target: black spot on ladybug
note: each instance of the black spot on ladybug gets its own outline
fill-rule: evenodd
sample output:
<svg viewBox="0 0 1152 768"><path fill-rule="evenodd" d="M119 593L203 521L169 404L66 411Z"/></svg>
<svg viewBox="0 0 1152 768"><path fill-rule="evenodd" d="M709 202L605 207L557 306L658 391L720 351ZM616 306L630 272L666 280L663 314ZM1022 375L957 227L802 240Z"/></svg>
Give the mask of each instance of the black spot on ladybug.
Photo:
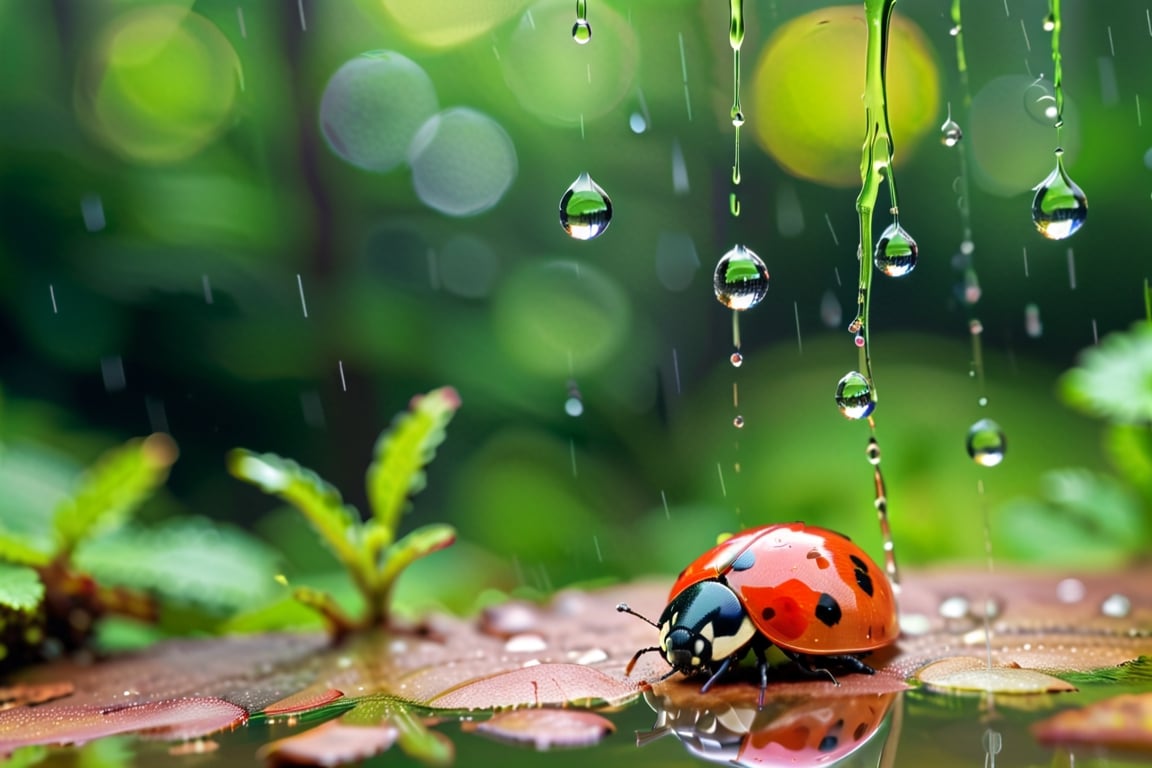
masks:
<svg viewBox="0 0 1152 768"><path fill-rule="evenodd" d="M864 570L858 570L854 571L857 584L864 593L871 597L874 592L874 586L870 575Z"/></svg>
<svg viewBox="0 0 1152 768"><path fill-rule="evenodd" d="M842 619L842 611L840 606L834 597L826 593L822 593L818 601L815 611L816 618L829 627L836 625Z"/></svg>
<svg viewBox="0 0 1152 768"><path fill-rule="evenodd" d="M865 736L868 730L868 722L860 722L856 728L853 735L855 740L859 741Z"/></svg>
<svg viewBox="0 0 1152 768"><path fill-rule="evenodd" d="M850 559L857 569L866 573L869 571L867 563L863 560L855 555L849 555Z"/></svg>
<svg viewBox="0 0 1152 768"><path fill-rule="evenodd" d="M818 750L821 752L829 752L835 750L838 745L838 738L833 735L828 735L822 739L818 746Z"/></svg>
<svg viewBox="0 0 1152 768"><path fill-rule="evenodd" d="M743 571L752 568L755 564L756 560L755 553L749 549L741 553L733 562L731 568L735 571Z"/></svg>
<svg viewBox="0 0 1152 768"><path fill-rule="evenodd" d="M770 607L762 609L762 617L766 620L770 621L775 617L776 613L775 609Z"/></svg>

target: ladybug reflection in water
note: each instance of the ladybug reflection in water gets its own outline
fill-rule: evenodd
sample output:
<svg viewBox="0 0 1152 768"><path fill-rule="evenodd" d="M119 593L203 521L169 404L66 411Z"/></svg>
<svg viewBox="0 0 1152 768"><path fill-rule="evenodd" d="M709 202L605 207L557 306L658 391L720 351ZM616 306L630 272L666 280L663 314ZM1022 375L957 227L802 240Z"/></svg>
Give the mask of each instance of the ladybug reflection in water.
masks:
<svg viewBox="0 0 1152 768"><path fill-rule="evenodd" d="M876 736L896 702L897 693L809 698L768 710L726 705L706 710L676 707L670 700L647 691L644 699L658 715L652 731L636 734L639 747L672 732L693 755L716 763L762 768L776 766L795 768L834 765L856 753Z"/></svg>
<svg viewBox="0 0 1152 768"><path fill-rule="evenodd" d="M687 675L709 674L700 692L706 692L732 665L750 652L755 655L760 677L759 703L762 707L768 676L767 650L774 645L806 675L825 675L835 683L834 671L874 673L858 656L892 644L900 634L895 598L887 577L865 552L842 534L801 523L767 525L738 533L702 555L680 574L658 622L652 622L621 603L616 609L638 616L659 629L659 645L638 650L626 669L629 674L640 656L648 652L660 652L672 668L663 680L677 672Z"/></svg>

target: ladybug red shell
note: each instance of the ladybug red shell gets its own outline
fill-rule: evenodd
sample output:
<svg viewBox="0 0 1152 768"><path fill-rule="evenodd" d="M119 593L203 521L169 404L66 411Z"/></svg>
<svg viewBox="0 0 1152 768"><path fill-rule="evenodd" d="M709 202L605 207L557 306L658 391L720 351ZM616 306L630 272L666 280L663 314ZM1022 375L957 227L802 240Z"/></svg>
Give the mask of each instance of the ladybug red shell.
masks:
<svg viewBox="0 0 1152 768"><path fill-rule="evenodd" d="M757 658L762 701L768 678L767 649L774 644L805 673L832 677L832 669L873 673L856 655L889 645L898 638L899 628L895 597L886 575L861 548L840 533L800 523L764 525L734 535L699 557L680 574L671 591L668 604L654 625L660 630L659 645L639 651L633 659L648 651L660 652L675 672L691 675L707 671L711 675L701 690L706 691L732 663L752 651ZM632 612L625 604L617 609Z"/></svg>
<svg viewBox="0 0 1152 768"><path fill-rule="evenodd" d="M895 597L884 573L862 549L845 536L833 531L797 522L763 526L739 532L708 551L682 571L670 592L669 603L691 586L707 580L722 580L736 594L757 630L782 649L809 654L837 654L866 652L889 645L898 637L899 628Z"/></svg>

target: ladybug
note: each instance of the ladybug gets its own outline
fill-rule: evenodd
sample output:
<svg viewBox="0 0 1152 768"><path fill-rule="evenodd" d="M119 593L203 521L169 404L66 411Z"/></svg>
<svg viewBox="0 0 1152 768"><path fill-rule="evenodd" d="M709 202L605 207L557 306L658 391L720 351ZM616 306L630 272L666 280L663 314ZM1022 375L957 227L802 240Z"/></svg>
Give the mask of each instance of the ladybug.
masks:
<svg viewBox="0 0 1152 768"><path fill-rule="evenodd" d="M871 558L845 535L797 522L756 527L736 534L702 555L679 574L658 622L652 622L621 603L616 610L638 616L659 629L659 645L637 651L625 671L629 674L638 658L646 652L660 652L672 668L663 680L677 672L687 675L710 674L700 692L706 692L734 663L750 652L755 655L759 672L761 706L768 680L766 652L773 644L806 675L826 675L834 682L833 669L873 674L874 670L857 656L893 644L899 633L896 601L889 580Z"/></svg>

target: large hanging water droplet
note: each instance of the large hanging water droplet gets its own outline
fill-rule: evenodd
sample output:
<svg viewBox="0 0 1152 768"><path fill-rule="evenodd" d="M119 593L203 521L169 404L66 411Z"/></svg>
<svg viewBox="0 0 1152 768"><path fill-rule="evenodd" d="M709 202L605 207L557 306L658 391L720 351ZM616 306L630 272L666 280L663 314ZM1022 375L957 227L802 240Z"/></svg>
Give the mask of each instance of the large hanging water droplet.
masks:
<svg viewBox="0 0 1152 768"><path fill-rule="evenodd" d="M716 297L725 306L738 311L746 310L756 306L766 295L769 285L769 275L764 263L757 254L742 245L736 245L721 258L716 267L714 274L714 289Z"/></svg>
<svg viewBox="0 0 1152 768"><path fill-rule="evenodd" d="M611 200L605 191L593 181L587 172L582 172L564 193L559 204L559 213L560 223L566 233L575 239L589 240L597 237L605 231L611 222L612 214Z"/></svg>
<svg viewBox="0 0 1152 768"><path fill-rule="evenodd" d="M963 139L963 133L959 124L950 117L941 125L941 143L947 147L954 147Z"/></svg>
<svg viewBox="0 0 1152 768"><path fill-rule="evenodd" d="M585 18L578 18L574 24L572 31L573 40L577 43L582 45L586 44L591 40L592 30L590 23Z"/></svg>
<svg viewBox="0 0 1152 768"><path fill-rule="evenodd" d="M879 271L888 277L901 277L910 273L917 263L918 249L916 242L897 222L893 222L882 233L875 249L874 264Z"/></svg>
<svg viewBox="0 0 1152 768"><path fill-rule="evenodd" d="M966 442L967 452L974 461L981 466L990 467L996 466L1003 461L1006 450L1006 438L1004 433L996 422L990 419L981 419L973 424L969 429Z"/></svg>
<svg viewBox="0 0 1152 768"><path fill-rule="evenodd" d="M835 399L840 412L847 418L857 420L865 418L873 412L875 405L872 395L871 384L864 375L856 371L851 371L841 378L837 385Z"/></svg>
<svg viewBox="0 0 1152 768"><path fill-rule="evenodd" d="M1071 179L1065 171L1062 160L1058 154L1057 165L1045 180L1035 188L1036 192L1032 206L1032 217L1038 231L1047 238L1057 240L1068 238L1082 227L1087 218L1088 208L1085 194Z"/></svg>

